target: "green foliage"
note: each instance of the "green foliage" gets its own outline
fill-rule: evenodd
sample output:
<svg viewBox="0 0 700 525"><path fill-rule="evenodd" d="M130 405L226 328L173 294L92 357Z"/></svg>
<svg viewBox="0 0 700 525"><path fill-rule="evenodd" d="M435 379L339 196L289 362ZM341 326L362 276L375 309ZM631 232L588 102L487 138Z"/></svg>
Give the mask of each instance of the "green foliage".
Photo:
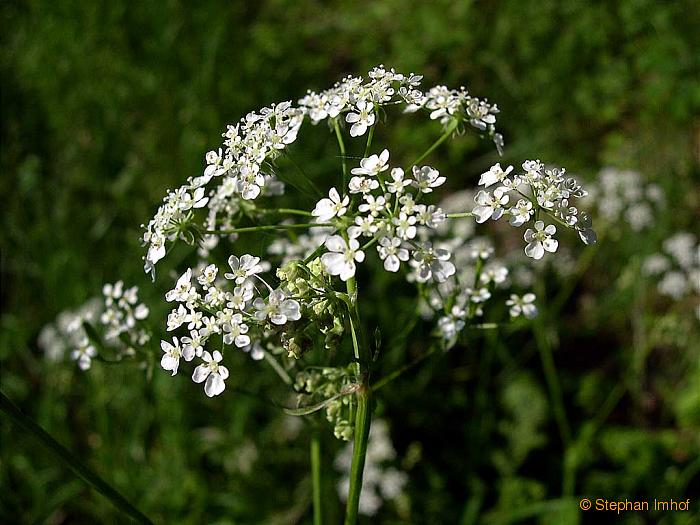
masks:
<svg viewBox="0 0 700 525"><path fill-rule="evenodd" d="M408 501L399 512L386 505L376 522L386 523L579 523L578 497L692 499L695 515L652 514L649 519L668 524L690 523L696 517L700 491L700 336L690 305L658 299L654 282L639 276L640 261L676 230L698 227L698 116L700 114L700 11L694 1L623 0L597 3L576 0L381 2L199 2L195 9L178 2L3 2L0 73L2 79L0 388L69 450L74 452L157 523L293 523L310 521L308 442L315 419L281 415L280 405L294 405L264 366L237 354L230 366L233 379L226 395L211 401L186 378L154 373L152 380L136 367L97 364L85 375L76 366L46 362L35 343L40 329L64 310L98 294L102 283L122 279L140 285L143 300L159 305L170 279L166 267L152 287L140 269L139 225L149 218L166 189L201 171L203 154L219 141L223 126L262 104L295 98L378 63L427 75L430 84L467 85L476 96L486 95L503 109L499 119L506 141L505 162L522 160L523 154L562 164L588 178L609 163L642 171L647 180L660 183L670 203L649 234L635 236L613 224L587 264L588 268L563 280L549 278L540 299L571 437L563 439L537 341L527 329L516 333L474 334L468 346L433 357L381 391L377 411L392 422L392 438L409 474ZM104 498L87 488L29 436L4 420L0 428L0 523L125 523ZM361 306L382 331L378 371L392 371L421 355L419 338L410 337L405 314L416 307L394 281L362 283L392 299L381 304ZM469 137L439 149L446 166L470 187L495 158L490 148ZM405 124L376 139L399 144L409 158L433 141L436 128ZM327 517L341 515L331 463L340 446L328 432L322 437ZM644 517L626 513L619 523L641 523ZM316 176L335 167L310 161ZM545 310L565 293L561 308Z"/></svg>

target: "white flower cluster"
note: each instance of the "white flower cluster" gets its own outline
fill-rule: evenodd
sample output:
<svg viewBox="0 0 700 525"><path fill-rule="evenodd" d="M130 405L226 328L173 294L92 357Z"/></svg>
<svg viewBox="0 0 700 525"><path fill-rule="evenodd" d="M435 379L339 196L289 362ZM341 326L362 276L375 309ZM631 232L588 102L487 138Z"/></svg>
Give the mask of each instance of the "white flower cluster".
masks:
<svg viewBox="0 0 700 525"><path fill-rule="evenodd" d="M206 155L206 167L202 175L188 179L186 184L168 194L155 215L146 226L143 241L148 247L144 260L145 271L154 275L155 265L166 255L166 243L179 239L193 243L201 234L208 243L208 249L216 244L217 236L205 232L230 226L241 209L242 201L250 201L262 195L280 195L285 188L274 176L274 160L294 141L303 122L307 117L314 125L325 119L343 120L349 125L352 138L363 135L377 122L376 113L384 106L404 104L406 112L413 112L423 108L430 112L430 119L437 119L454 130L463 121L491 136L500 149L504 140L495 130L497 107L470 95L464 89L451 90L439 85L424 93L418 89L422 76L401 74L380 66L370 71L366 80L359 77L349 77L328 90L318 93L310 92L299 101L298 108L288 101L249 113L236 126L230 125L225 133L223 147ZM194 211L205 206L209 209L202 228L194 224ZM424 172L421 181L431 187L430 172ZM212 181L216 181L216 187L209 186Z"/></svg>
<svg viewBox="0 0 700 525"><path fill-rule="evenodd" d="M386 501L393 501L401 496L408 481L408 474L389 465L396 460L396 452L391 441L387 422L381 419L376 419L373 423L370 431L359 505L359 512L367 516L374 516ZM350 481L349 477L352 460L352 444L348 444L341 451L335 459L335 466L343 474L338 486L338 493L344 502L347 498Z"/></svg>
<svg viewBox="0 0 700 525"><path fill-rule="evenodd" d="M181 358L188 362L196 358L202 361L194 370L192 378L195 383L204 383L205 393L210 397L218 395L224 391L229 372L222 362L226 347L235 347L249 353L255 360L264 358L264 344L284 334L286 323L301 319L301 307L298 301L290 297L290 293L282 288L273 289L259 274L264 270L260 258L246 254L239 257L232 255L228 260L230 271L220 276L218 267L212 264L203 268L194 279L193 270L189 268L178 280L174 288L165 295L166 301L180 303L170 313L167 320L167 331L171 332L183 328L187 331L187 336L173 337L172 342L161 340L162 351L161 366L175 375L178 371ZM215 339L218 350L211 351L205 350L205 345Z"/></svg>
<svg viewBox="0 0 700 525"><path fill-rule="evenodd" d="M636 232L642 231L654 225L654 216L665 204L665 196L662 189L654 184L644 184L642 176L638 172L607 167L600 171L595 182L589 188L589 198L596 208L598 217L611 224L617 224L625 222Z"/></svg>
<svg viewBox="0 0 700 525"><path fill-rule="evenodd" d="M688 232L679 232L663 242L663 251L650 256L644 261L643 268L644 274L657 278L657 288L660 293L677 301L689 296L695 296L696 299L700 299L700 245L696 237ZM695 307L696 316L700 319L700 300Z"/></svg>
<svg viewBox="0 0 700 525"><path fill-rule="evenodd" d="M556 226L548 221L556 222L563 227L576 229L582 241L586 244L593 244L597 241L588 213L580 212L574 204L575 200L586 196L587 192L571 177L567 177L564 168L547 168L538 160L527 160L522 165L523 173L514 174L512 165L503 170L498 163L482 174L478 184L486 189L479 191L474 198L476 204L473 213L478 223L483 223L490 219L497 220L503 216L507 217L510 224L516 228L531 223L532 227L525 230L524 239L526 243L525 254L536 260L542 259L546 252L555 253L558 247L558 242L554 237L557 231Z"/></svg>
<svg viewBox="0 0 700 525"><path fill-rule="evenodd" d="M89 370L93 359L99 354L96 345L105 345L116 352L119 359L133 355L136 348L143 347L150 339L150 333L142 322L148 317L149 309L138 299L138 287L124 288L123 280L112 284L104 284L103 289L103 301L96 298L89 301L75 311L67 311L60 314L54 324L47 325L40 333L38 342L50 360L61 360L67 349L71 351L70 357L77 362L80 370ZM88 334L86 325L92 328L93 332Z"/></svg>

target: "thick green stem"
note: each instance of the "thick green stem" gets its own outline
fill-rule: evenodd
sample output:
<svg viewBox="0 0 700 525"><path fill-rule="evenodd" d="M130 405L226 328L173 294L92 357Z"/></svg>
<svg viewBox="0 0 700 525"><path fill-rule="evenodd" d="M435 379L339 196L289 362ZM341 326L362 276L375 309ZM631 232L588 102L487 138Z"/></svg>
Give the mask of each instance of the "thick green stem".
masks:
<svg viewBox="0 0 700 525"><path fill-rule="evenodd" d="M349 490L345 518L345 525L354 525L357 523L359 511L359 504L363 480L363 474L368 443L371 420L371 389L366 385L362 385L357 393L357 400L358 404L355 422L355 428Z"/></svg>
<svg viewBox="0 0 700 525"><path fill-rule="evenodd" d="M13 402L0 392L0 408L13 422L26 431L31 434L80 478L104 496L119 510L139 523L152 524L150 520L123 497L120 493L87 467L74 455L59 443L41 427L23 413Z"/></svg>
<svg viewBox="0 0 700 525"><path fill-rule="evenodd" d="M321 453L320 436L319 432L314 432L311 439L310 455L311 455L312 482L313 488L313 521L314 525L323 525L322 499L322 487L321 474L322 470L321 463Z"/></svg>
<svg viewBox="0 0 700 525"><path fill-rule="evenodd" d="M355 278L351 278L345 283L349 299L350 326L354 352L359 365L358 389L356 394L358 407L356 411L352 461L350 475L350 484L346 508L345 525L353 525L357 523L364 468L371 423L371 411L372 413L370 377L371 354L362 330L357 305L357 291Z"/></svg>

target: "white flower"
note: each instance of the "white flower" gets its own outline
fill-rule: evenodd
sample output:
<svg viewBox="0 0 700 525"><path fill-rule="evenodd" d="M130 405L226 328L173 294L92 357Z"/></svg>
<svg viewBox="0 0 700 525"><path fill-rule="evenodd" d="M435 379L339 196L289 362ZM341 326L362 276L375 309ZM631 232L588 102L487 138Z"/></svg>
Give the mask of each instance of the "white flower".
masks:
<svg viewBox="0 0 700 525"><path fill-rule="evenodd" d="M197 279L202 286L206 287L214 283L215 280L218 273L218 269L216 265L210 264L202 270L201 275Z"/></svg>
<svg viewBox="0 0 700 525"><path fill-rule="evenodd" d="M375 154L361 160L359 168L353 168L350 172L354 175L361 175L376 176L381 172L386 170L390 167L387 164L389 157L389 151L385 148L379 156Z"/></svg>
<svg viewBox="0 0 700 525"><path fill-rule="evenodd" d="M418 282L425 282L432 279L440 283L445 282L450 276L454 275L456 270L454 265L449 260L451 256L450 252L444 249L434 249L430 243L424 243L422 248L414 252L411 264L417 268L416 278Z"/></svg>
<svg viewBox="0 0 700 525"><path fill-rule="evenodd" d="M359 243L355 238L351 238L348 244L341 236L335 235L327 238L324 244L329 251L321 256L321 261L326 271L331 275L336 275L340 276L341 280L346 281L355 276L356 268L355 262L362 262L365 257L364 251L359 250Z"/></svg>
<svg viewBox="0 0 700 525"><path fill-rule="evenodd" d="M208 202L209 198L204 196L205 188L199 187L191 194L188 192L183 193L182 197L179 203L180 210L185 211L192 209L196 209L204 207Z"/></svg>
<svg viewBox="0 0 700 525"><path fill-rule="evenodd" d="M348 185L350 194L354 194L361 193L366 194L378 188L379 187L379 183L376 179L372 179L360 176L356 176L351 178Z"/></svg>
<svg viewBox="0 0 700 525"><path fill-rule="evenodd" d="M207 396L212 397L219 395L225 390L225 381L229 376L229 370L224 366L219 364L223 358L222 354L218 351L214 351L213 356L207 351L204 351L202 357L204 363L195 368L192 378L194 382L199 383L206 381L204 389Z"/></svg>
<svg viewBox="0 0 700 525"><path fill-rule="evenodd" d="M253 286L250 282L246 282L241 286L235 287L233 293L228 296L229 300L227 303L228 308L243 310L248 302L254 296Z"/></svg>
<svg viewBox="0 0 700 525"><path fill-rule="evenodd" d="M71 358L78 362L79 368L83 371L88 370L91 366L91 359L96 356L97 352L93 345L89 344L88 339L83 339L78 348L71 353Z"/></svg>
<svg viewBox="0 0 700 525"><path fill-rule="evenodd" d="M397 272L399 269L401 261L407 261L409 258L409 253L407 249L401 247L401 239L397 237L390 238L388 237L383 237L379 239L379 244L377 248L380 257L384 262L384 269L391 272Z"/></svg>
<svg viewBox="0 0 700 525"><path fill-rule="evenodd" d="M357 113L351 112L346 115L346 121L352 124L350 131L351 137L356 137L364 135L367 130L367 128L373 125L375 121L375 116L373 112L373 104L364 100L359 100L356 105L356 109Z"/></svg>
<svg viewBox="0 0 700 525"><path fill-rule="evenodd" d="M415 225L416 221L416 217L412 215L407 215L404 211L400 212L399 217L394 217L392 221L396 228L396 234L404 240L412 239L416 236L417 230Z"/></svg>
<svg viewBox="0 0 700 525"><path fill-rule="evenodd" d="M497 163L490 168L489 171L482 173L478 184L483 186L488 187L494 184L499 183L505 179L509 173L513 170L513 166L509 166L504 172L499 163Z"/></svg>
<svg viewBox="0 0 700 525"><path fill-rule="evenodd" d="M444 339L449 340L455 337L465 326L465 320L467 313L464 309L457 305L454 305L451 310L450 315L442 317L438 320L438 329Z"/></svg>
<svg viewBox="0 0 700 525"><path fill-rule="evenodd" d="M173 376L176 375L178 370L180 357L182 357L182 352L177 337L173 337L173 344L161 339L161 349L163 350L164 354L161 359L161 366L164 370L171 371Z"/></svg>
<svg viewBox="0 0 700 525"><path fill-rule="evenodd" d="M180 327L185 321L188 321L188 312L181 303L178 308L173 310L168 316L167 323L167 331L171 331L176 329Z"/></svg>
<svg viewBox="0 0 700 525"><path fill-rule="evenodd" d="M511 294L510 299L506 301L506 305L510 307L509 310L511 317L519 317L521 314L528 319L532 319L537 315L538 311L534 302L536 298L535 294L531 293L527 293L521 297L515 294Z"/></svg>
<svg viewBox="0 0 700 525"><path fill-rule="evenodd" d="M200 357L203 351L203 336L200 331L192 330L190 333L190 337L182 337L182 341L183 345L182 350L182 357L187 361L191 361L195 356Z"/></svg>
<svg viewBox="0 0 700 525"><path fill-rule="evenodd" d="M416 208L418 222L431 228L435 228L446 220L446 214L442 209L433 205L426 206L424 205L417 205Z"/></svg>
<svg viewBox="0 0 700 525"><path fill-rule="evenodd" d="M278 289L273 291L269 294L267 302L258 296L253 303L253 306L256 310L255 314L256 319L262 321L269 318L272 323L278 325L283 325L289 320L297 320L301 318L300 307L299 303L295 300L286 298L285 294L282 290Z"/></svg>
<svg viewBox="0 0 700 525"><path fill-rule="evenodd" d="M342 199L335 188L331 188L329 192L329 198L324 198L319 201L312 212L313 216L317 217L320 222L326 222L335 216L340 217L346 213L349 202L349 197L345 195Z"/></svg>
<svg viewBox="0 0 700 525"><path fill-rule="evenodd" d="M174 289L171 290L166 293L165 298L168 302L176 301L181 302L189 302L192 298L192 292L193 292L191 284L192 271L189 268L178 280Z"/></svg>
<svg viewBox="0 0 700 525"><path fill-rule="evenodd" d="M246 335L249 329L247 325L243 323L243 319L242 314L238 313L232 316L230 321L223 324L223 330L225 334L223 340L224 344L229 345L233 343L240 348L247 347L250 343L250 337Z"/></svg>
<svg viewBox="0 0 700 525"><path fill-rule="evenodd" d="M404 192L405 188L411 184L411 180L404 178L404 173L403 169L398 167L391 170L391 181L387 182L387 190L391 193L395 193L400 194Z"/></svg>
<svg viewBox="0 0 700 525"><path fill-rule="evenodd" d="M235 280L235 284L243 284L247 278L263 271L263 268L260 263L260 258L248 254L244 254L239 258L232 254L228 259L228 263L233 273L225 273L224 278L231 280Z"/></svg>
<svg viewBox="0 0 700 525"><path fill-rule="evenodd" d="M433 188L440 186L446 181L446 178L439 175L439 171L429 166L424 166L420 168L413 166L413 185L419 189L422 193L429 193L433 191Z"/></svg>
<svg viewBox="0 0 700 525"><path fill-rule="evenodd" d="M504 194L502 190L499 188L494 191L493 195L486 191L480 190L477 194L474 199L477 205L473 210L477 223L483 223L490 218L497 220L502 216L504 211L503 206L509 202L509 195Z"/></svg>
<svg viewBox="0 0 700 525"><path fill-rule="evenodd" d="M509 210L510 217L509 222L512 226L519 227L527 222L533 214L532 204L529 200L521 199Z"/></svg>
<svg viewBox="0 0 700 525"><path fill-rule="evenodd" d="M364 197L365 203L359 204L358 210L363 213L368 212L375 216L385 209L386 205L386 200L384 196L380 196L375 198L373 195L365 195Z"/></svg>
<svg viewBox="0 0 700 525"><path fill-rule="evenodd" d="M527 229L524 235L524 239L528 243L525 249L525 254L529 257L538 260L544 256L545 251L552 253L556 252L558 245L558 241L552 238L556 231L556 227L552 224L545 226L543 221L535 221L535 229Z"/></svg>
<svg viewBox="0 0 700 525"><path fill-rule="evenodd" d="M369 215L365 217L359 216L355 217L355 225L349 227L347 231L350 238L356 238L362 236L370 236L377 232L379 226L374 221L374 215Z"/></svg>

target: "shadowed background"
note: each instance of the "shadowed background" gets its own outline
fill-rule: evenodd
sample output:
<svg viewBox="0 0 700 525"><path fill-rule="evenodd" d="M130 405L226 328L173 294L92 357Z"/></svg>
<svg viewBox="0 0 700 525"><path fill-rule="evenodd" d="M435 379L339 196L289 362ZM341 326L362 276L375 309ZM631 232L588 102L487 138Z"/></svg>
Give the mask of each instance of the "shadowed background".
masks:
<svg viewBox="0 0 700 525"><path fill-rule="evenodd" d="M506 140L504 163L536 158L563 165L586 181L607 165L636 170L666 191L668 205L651 232L637 238L621 235L601 245L584 278L574 280L559 312L546 312L533 330L503 337L479 336L471 347L439 357L387 390L378 412L390 422L392 439L410 479L405 502L384 506L373 523L577 523L583 519L572 494L614 498L695 498L696 517L700 494L700 348L692 304L653 299L654 282L638 279L637 255L651 253L674 231L697 229L700 91L700 11L694 2L619 1L347 2L199 2L196 10L179 2L64 2L4 2L1 7L2 141L0 187L2 274L0 333L1 387L22 409L115 486L157 523L293 523L309 521L310 506L306 427L291 423L258 399L230 393L210 401L184 377L173 380L159 372L149 382L137 368L96 366L85 375L72 364L47 363L35 343L41 328L64 309L77 307L116 279L139 285L148 304L161 302L167 281L152 286L141 270L140 224L147 222L166 191L202 169L204 153L219 144L222 130L247 112L276 101L298 99L308 89L323 89L347 74L361 74L377 63L425 75L424 85L467 86L472 93L500 105L499 128ZM33 441L3 418L0 433L0 521L7 523L122 523L124 519L99 495L85 487ZM489 145L469 137L443 149L442 166L452 172L451 188L471 187L496 158ZM275 377L243 359L231 374L255 392L274 390ZM435 128L398 128L390 138L421 150L435 138ZM691 523L690 516L678 513L653 516L627 514L616 520L623 523ZM341 446L327 433L323 454L331 477L331 460ZM325 489L331 518L340 511L332 481ZM547 355L553 355L562 394L553 391ZM557 298L562 284L553 279L541 297Z"/></svg>

